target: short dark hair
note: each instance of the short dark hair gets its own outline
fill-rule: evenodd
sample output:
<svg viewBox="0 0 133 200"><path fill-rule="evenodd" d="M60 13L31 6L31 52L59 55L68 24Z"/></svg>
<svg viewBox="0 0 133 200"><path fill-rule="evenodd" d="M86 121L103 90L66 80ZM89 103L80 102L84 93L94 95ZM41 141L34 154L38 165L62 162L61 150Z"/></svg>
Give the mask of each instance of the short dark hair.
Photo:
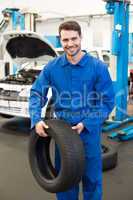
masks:
<svg viewBox="0 0 133 200"><path fill-rule="evenodd" d="M61 36L61 34L60 34L62 30L70 30L77 31L80 37L81 35L81 28L78 22L74 21L65 21L67 22L62 22L64 23L60 24L59 29L59 36Z"/></svg>

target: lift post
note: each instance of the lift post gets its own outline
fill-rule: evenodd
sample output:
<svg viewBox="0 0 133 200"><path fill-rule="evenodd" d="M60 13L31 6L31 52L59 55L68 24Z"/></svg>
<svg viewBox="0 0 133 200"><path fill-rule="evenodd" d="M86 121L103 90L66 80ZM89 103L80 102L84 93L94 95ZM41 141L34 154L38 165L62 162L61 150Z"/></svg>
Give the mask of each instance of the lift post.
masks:
<svg viewBox="0 0 133 200"><path fill-rule="evenodd" d="M106 9L108 14L114 15L114 26L112 34L112 55L115 55L117 58L116 75L117 79L116 84L116 110L115 119L116 121L120 121L124 120L128 117L127 110L127 105L128 85L128 50L129 30L129 7L130 1L128 0L105 0L106 2Z"/></svg>
<svg viewBox="0 0 133 200"><path fill-rule="evenodd" d="M133 116L128 116L127 109L127 105L128 85L128 52L129 46L128 48L129 34L129 10L130 0L104 0L106 3L106 9L108 14L114 15L114 25L112 33L112 55L115 55L117 59L116 74L116 81L115 86L116 94L115 98L116 108L115 118L113 122L109 122L108 121L107 126L103 127L104 132L112 130L112 129L120 127L123 124L129 122L133 122ZM112 138L119 137L120 140L121 136L123 140L133 139L133 126L128 126L128 128L125 128L111 134L110 137Z"/></svg>
<svg viewBox="0 0 133 200"><path fill-rule="evenodd" d="M21 13L19 9L17 8L7 8L3 10L2 13L5 14L9 14L11 18L11 29L14 30L24 30L25 28L25 24L24 15L22 14Z"/></svg>

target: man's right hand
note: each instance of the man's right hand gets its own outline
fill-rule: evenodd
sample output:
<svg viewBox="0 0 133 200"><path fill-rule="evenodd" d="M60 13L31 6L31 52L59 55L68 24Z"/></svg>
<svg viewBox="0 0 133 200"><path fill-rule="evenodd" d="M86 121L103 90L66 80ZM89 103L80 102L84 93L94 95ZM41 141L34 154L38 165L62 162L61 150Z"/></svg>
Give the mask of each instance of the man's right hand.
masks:
<svg viewBox="0 0 133 200"><path fill-rule="evenodd" d="M38 135L42 137L47 137L48 136L45 130L46 129L48 129L49 128L47 124L43 121L39 121L35 126L35 130Z"/></svg>

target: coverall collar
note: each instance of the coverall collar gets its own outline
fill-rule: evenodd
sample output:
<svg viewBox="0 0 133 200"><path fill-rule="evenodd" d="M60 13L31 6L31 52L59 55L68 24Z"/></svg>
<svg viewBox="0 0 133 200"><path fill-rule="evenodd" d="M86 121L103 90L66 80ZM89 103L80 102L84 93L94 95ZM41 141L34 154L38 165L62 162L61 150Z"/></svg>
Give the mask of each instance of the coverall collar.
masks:
<svg viewBox="0 0 133 200"><path fill-rule="evenodd" d="M70 62L69 61L67 58L66 54L64 53L62 56L61 63L62 61L61 65L64 67L71 64L71 65L75 66L73 65L78 66L76 65L83 67L84 67L86 62L88 59L88 53L85 51L84 50L85 53L79 62L75 64L73 64Z"/></svg>

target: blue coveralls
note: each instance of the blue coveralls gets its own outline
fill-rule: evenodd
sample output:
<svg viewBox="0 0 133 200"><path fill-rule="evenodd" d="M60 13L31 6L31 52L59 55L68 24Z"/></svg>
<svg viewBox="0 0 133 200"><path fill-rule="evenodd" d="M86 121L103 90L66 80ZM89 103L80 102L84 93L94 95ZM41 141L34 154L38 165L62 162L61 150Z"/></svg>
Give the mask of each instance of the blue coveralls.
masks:
<svg viewBox="0 0 133 200"><path fill-rule="evenodd" d="M63 119L73 126L82 121L85 127L80 136L83 142L85 150L86 164L85 170L84 174L82 178L83 192L83 200L102 200L102 170L101 147L101 128L103 121L107 118L109 114L112 110L114 106L114 93L111 79L106 65L101 61L91 56L87 53L86 53L77 64L73 64L68 61L65 54L49 62L44 68L40 74L38 78L34 83L31 89L31 93L29 101L29 108L31 119L31 127L33 127L37 122L41 120L41 108L46 104L47 98L46 99L48 88L51 87L52 89L52 98L54 103L55 109L55 113L58 118ZM61 192L57 194L57 200L78 200L79 185L78 185L65 192ZM60 163L60 159L57 150L56 155L56 166L58 170Z"/></svg>

